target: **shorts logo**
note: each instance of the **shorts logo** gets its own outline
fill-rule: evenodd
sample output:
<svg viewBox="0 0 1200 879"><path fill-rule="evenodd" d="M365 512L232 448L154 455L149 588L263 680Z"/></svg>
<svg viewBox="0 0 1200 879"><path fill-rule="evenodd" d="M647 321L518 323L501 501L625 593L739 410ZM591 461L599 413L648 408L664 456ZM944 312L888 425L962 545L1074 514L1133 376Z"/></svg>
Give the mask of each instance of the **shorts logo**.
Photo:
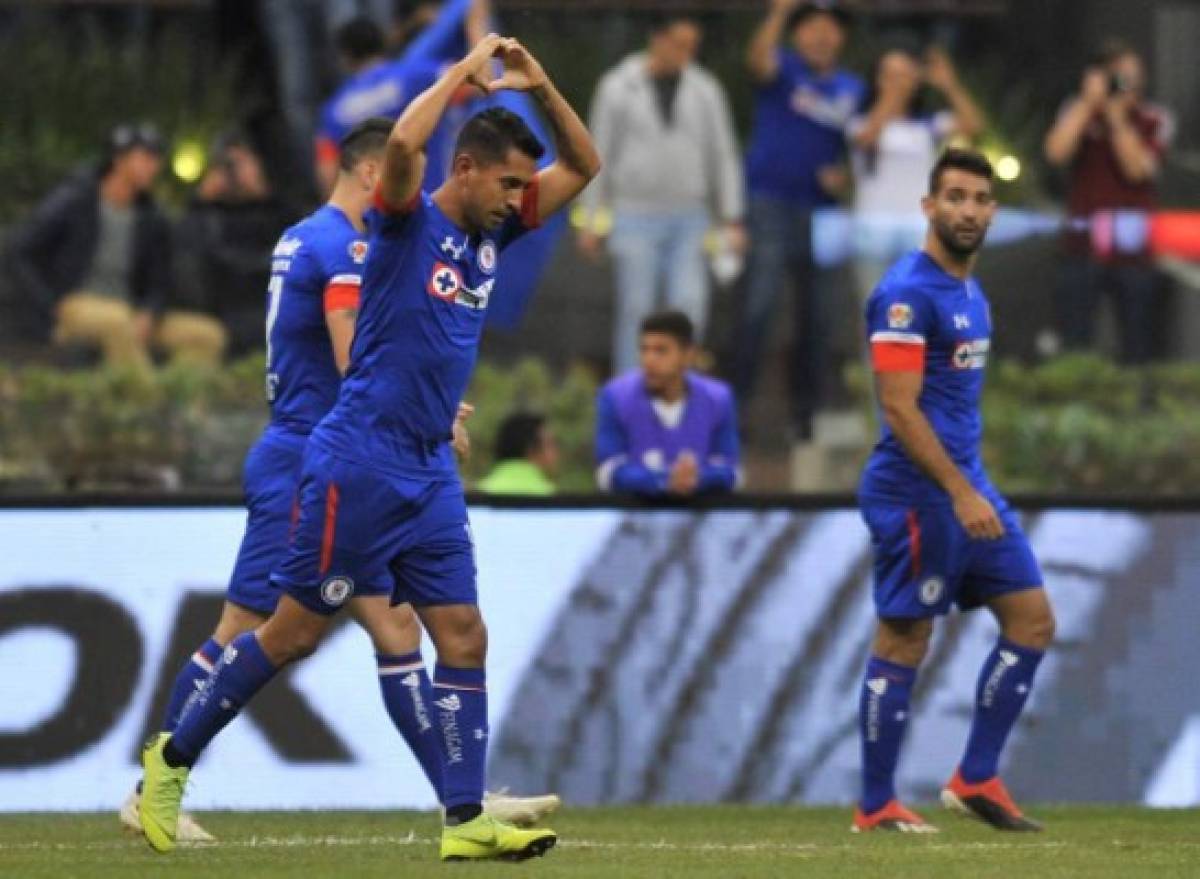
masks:
<svg viewBox="0 0 1200 879"><path fill-rule="evenodd" d="M330 606L339 607L350 597L354 589L354 583L349 577L336 576L328 579L321 585L320 592L322 600Z"/></svg>
<svg viewBox="0 0 1200 879"><path fill-rule="evenodd" d="M887 320L889 328L894 329L905 329L910 328L914 320L912 307L904 303L894 303L889 307L887 315Z"/></svg>
<svg viewBox="0 0 1200 879"><path fill-rule="evenodd" d="M495 243L489 239L483 241L479 248L477 258L478 266L481 271L486 274L492 274L496 271L497 259L497 252Z"/></svg>
<svg viewBox="0 0 1200 879"><path fill-rule="evenodd" d="M920 599L923 604L930 606L937 604L940 600L944 592L944 581L939 577L931 577L926 580L920 585L919 594Z"/></svg>
<svg viewBox="0 0 1200 879"><path fill-rule="evenodd" d="M457 268L437 261L434 266L427 288L429 294L447 303L454 303L459 293L465 286L461 275Z"/></svg>
<svg viewBox="0 0 1200 879"><path fill-rule="evenodd" d="M348 246L348 252L353 261L357 264L363 264L367 257L369 245L366 241L359 240L355 240Z"/></svg>

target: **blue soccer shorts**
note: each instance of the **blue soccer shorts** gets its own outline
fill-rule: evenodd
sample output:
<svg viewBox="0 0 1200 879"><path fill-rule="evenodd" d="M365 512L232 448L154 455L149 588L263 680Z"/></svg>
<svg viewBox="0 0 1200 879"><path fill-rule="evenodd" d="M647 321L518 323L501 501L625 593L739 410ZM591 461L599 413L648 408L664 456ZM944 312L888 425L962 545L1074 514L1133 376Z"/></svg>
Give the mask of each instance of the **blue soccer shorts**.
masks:
<svg viewBox="0 0 1200 879"><path fill-rule="evenodd" d="M913 508L863 501L860 509L870 533L874 552L874 600L879 618L924 618L947 614L955 603L963 610L973 609L1000 595L1043 586L1042 572L1014 512L1001 497L989 496L1005 529L1005 536L997 540L973 540L958 521L950 505Z"/></svg>
<svg viewBox="0 0 1200 879"><path fill-rule="evenodd" d="M463 488L457 477L434 479L406 478L337 457L313 445L306 450L299 494L299 516L287 554L271 579L308 609L326 616L337 612L351 596L390 595L393 604L405 602L421 606L477 603L476 566Z"/></svg>
<svg viewBox="0 0 1200 879"><path fill-rule="evenodd" d="M267 432L251 449L244 465L243 484L248 514L244 533L226 595L229 602L264 615L270 615L275 609L281 589L269 581L271 573L284 557L297 510L296 495L307 437Z"/></svg>

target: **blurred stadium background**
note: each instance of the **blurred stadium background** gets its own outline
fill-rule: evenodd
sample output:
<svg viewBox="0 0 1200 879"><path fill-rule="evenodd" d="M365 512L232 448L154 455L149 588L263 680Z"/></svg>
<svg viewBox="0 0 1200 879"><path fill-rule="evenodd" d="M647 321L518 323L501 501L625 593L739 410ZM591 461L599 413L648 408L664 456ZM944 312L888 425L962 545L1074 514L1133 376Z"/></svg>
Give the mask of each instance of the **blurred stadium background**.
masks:
<svg viewBox="0 0 1200 879"><path fill-rule="evenodd" d="M944 45L989 122L977 142L1004 170L998 190L1004 209L979 267L997 325L986 403L986 455L996 481L1021 507L1061 617L1058 643L1012 748L1010 785L1029 801L1200 807L1200 692L1190 674L1200 662L1200 152L1200 4L1182 1L859 0L843 64L865 77L877 53L898 41ZM477 407L469 484L490 470L496 428L515 409L545 411L564 452L557 499L473 497L484 609L492 631L493 786L556 790L575 804L756 803L848 804L855 794L855 692L870 625L868 539L853 508L853 485L875 430L868 375L861 363L847 211L831 208L814 229L814 249L833 287L826 395L809 436L784 429L790 332L771 338L758 394L742 404L745 489L739 496L660 508L594 494L593 396L612 371L613 263L581 257L568 230L560 235L533 294L496 314L469 398ZM50 345L48 320L8 269L0 256L0 791L0 811L112 810L128 790L140 741L160 712L169 678L214 620L243 524L239 484L243 454L265 422L261 351L250 343L211 366L167 361L137 370ZM289 222L317 203L307 140L296 139L280 84L288 56L269 23L283 3L248 0L1 2L0 238L15 235L42 197L83 162L95 161L112 126L131 120L154 122L170 145L154 194L170 219L183 217L211 165L213 141L235 129L263 160L273 216ZM1053 327L1066 179L1044 159L1042 140L1103 39L1118 35L1145 60L1152 98L1174 112L1175 140L1161 162L1157 213L1120 220L1134 244L1153 249L1154 307L1144 359L1120 356L1121 322L1106 303L1092 347L1065 353ZM368 809L429 807L423 781L379 708L366 636L346 626L316 658L291 672L215 746L190 803L198 809ZM602 72L644 43L647 15L671 9L697 14L707 34L699 57L727 89L741 145L750 133L752 96L742 57L765 0L494 0L501 25L538 53L577 109L588 108ZM900 784L918 799L929 799L949 771L945 742L959 742L969 721L972 678L989 645L991 621L957 616L940 633L920 688ZM707 369L727 377L736 353L742 281L716 287L704 346ZM305 10L319 100L337 83L320 0L294 0ZM791 327L784 297L777 324Z"/></svg>

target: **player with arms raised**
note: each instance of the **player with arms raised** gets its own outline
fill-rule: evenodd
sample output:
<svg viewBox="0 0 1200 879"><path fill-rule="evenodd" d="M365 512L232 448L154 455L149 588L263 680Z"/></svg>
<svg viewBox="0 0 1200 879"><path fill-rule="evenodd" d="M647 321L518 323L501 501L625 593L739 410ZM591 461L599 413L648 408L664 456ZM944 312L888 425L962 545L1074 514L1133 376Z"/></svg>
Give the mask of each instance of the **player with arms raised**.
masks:
<svg viewBox="0 0 1200 879"><path fill-rule="evenodd" d="M485 677L486 631L477 604L475 564L464 496L448 439L474 363L502 249L574 198L598 171L600 162L585 127L531 55L517 41L490 35L408 107L389 135L375 215L370 220L370 248L351 360L336 406L314 431L305 450L298 523L288 556L271 578L286 590L272 616L256 631L236 637L225 650L205 688L170 737L155 742L144 751L143 827L152 847L169 850L189 768L204 748L282 666L313 652L337 612L352 596L381 595L412 603L437 649L434 711L444 744L443 801L447 813L440 854L445 859L525 858L544 854L557 840L550 830L520 830L481 811L488 730ZM544 149L520 118L502 109L487 110L468 121L458 138L449 180L432 194L420 192L426 142L458 89L467 82L491 92L506 89L526 90L539 103L554 133L558 160L539 173L536 164ZM502 59L504 74L492 81L493 58Z"/></svg>
<svg viewBox="0 0 1200 879"><path fill-rule="evenodd" d="M1040 826L1021 814L998 777L999 754L1027 699L1040 661L1053 636L1054 620L1037 562L1014 514L986 477L980 457L981 424L980 401L991 331L989 304L971 273L995 211L991 166L982 155L951 149L936 162L922 206L929 225L923 249L902 257L884 277L867 303L867 330L884 424L881 438L866 466L859 492L861 510L872 537L878 626L862 689L860 705L864 787L852 828L858 831L880 829L925 832L935 829L896 799L894 777L918 666L927 652L935 618L956 604L962 609L987 606L1000 624L1000 638L981 669L970 736L958 770L942 792L943 803L1003 830L1037 830Z"/></svg>

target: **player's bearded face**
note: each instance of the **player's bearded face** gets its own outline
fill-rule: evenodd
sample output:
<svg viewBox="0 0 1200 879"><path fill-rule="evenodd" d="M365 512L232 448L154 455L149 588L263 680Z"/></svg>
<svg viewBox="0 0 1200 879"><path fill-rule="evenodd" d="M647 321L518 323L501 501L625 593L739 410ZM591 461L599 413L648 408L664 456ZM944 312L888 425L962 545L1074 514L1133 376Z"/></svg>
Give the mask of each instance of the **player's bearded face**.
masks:
<svg viewBox="0 0 1200 879"><path fill-rule="evenodd" d="M989 180L955 169L949 169L944 173L939 190L925 199L925 210L933 230L942 244L948 251L961 257L971 256L982 247L996 207Z"/></svg>
<svg viewBox="0 0 1200 879"><path fill-rule="evenodd" d="M512 215L520 212L524 191L537 171L536 162L530 157L514 149L504 162L487 165L474 163L465 176L465 211L470 222L479 230L495 230Z"/></svg>

